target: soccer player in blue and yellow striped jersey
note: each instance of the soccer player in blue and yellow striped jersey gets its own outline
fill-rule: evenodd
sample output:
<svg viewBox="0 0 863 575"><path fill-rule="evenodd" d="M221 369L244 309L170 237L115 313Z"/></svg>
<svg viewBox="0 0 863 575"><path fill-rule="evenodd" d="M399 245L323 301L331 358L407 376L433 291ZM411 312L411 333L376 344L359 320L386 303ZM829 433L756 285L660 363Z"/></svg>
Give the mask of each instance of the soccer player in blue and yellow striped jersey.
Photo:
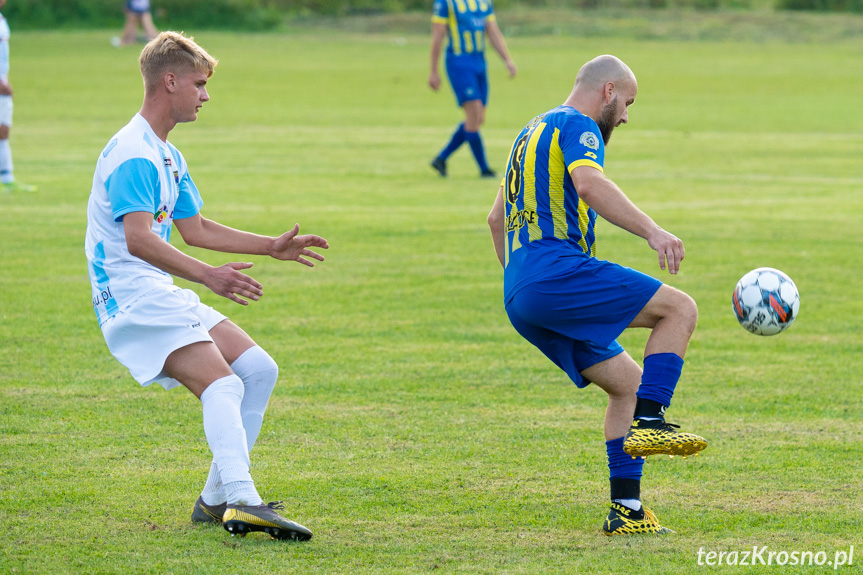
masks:
<svg viewBox="0 0 863 575"><path fill-rule="evenodd" d="M684 355L697 321L697 305L688 295L640 272L597 258L595 225L598 216L644 239L658 254L660 268L676 275L685 254L682 241L662 228L629 200L620 188L604 175L605 149L614 128L628 121L628 110L637 96L637 80L628 66L615 56L603 55L588 62L579 70L573 91L563 104L534 118L521 130L512 147L506 172L489 217L495 249L504 271L504 297L507 314L516 330L561 368L580 389L593 382L610 396L604 427L610 476L611 510L602 528L607 535L668 532L640 502L640 482L644 457L651 454L690 455L707 447L704 438L677 430L663 419L682 371ZM643 371L615 340L628 326L652 329L645 348Z"/></svg>
<svg viewBox="0 0 863 575"><path fill-rule="evenodd" d="M457 128L448 143L432 161L432 167L443 176L447 175L446 161L466 140L470 146L483 177L494 177L495 173L488 166L479 130L484 121L488 92L485 52L486 37L504 61L512 78L516 75L517 69L508 51L505 41L496 21L491 0L435 0L432 22L431 72L429 78L429 86L436 91L440 88L441 82L438 65L444 38L448 38L445 61L447 74L459 105L465 110L465 120Z"/></svg>

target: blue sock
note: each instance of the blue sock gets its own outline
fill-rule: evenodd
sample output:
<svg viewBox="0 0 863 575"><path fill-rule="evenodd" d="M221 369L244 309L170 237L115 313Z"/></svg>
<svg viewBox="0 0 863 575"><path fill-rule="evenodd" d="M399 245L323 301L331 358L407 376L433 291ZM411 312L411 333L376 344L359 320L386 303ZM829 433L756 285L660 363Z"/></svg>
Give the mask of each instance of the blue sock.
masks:
<svg viewBox="0 0 863 575"><path fill-rule="evenodd" d="M480 170L484 172L490 170L487 164L482 140L479 132L465 132L466 139L469 144Z"/></svg>
<svg viewBox="0 0 863 575"><path fill-rule="evenodd" d="M465 142L467 133L464 129L464 123L461 123L453 134L450 141L438 155L442 160L446 161L449 156L454 152Z"/></svg>
<svg viewBox="0 0 863 575"><path fill-rule="evenodd" d="M609 472L610 479L628 479L641 480L643 467L645 460L639 457L634 459L628 454L623 451L623 446L624 438L623 437L606 442Z"/></svg>
<svg viewBox="0 0 863 575"><path fill-rule="evenodd" d="M636 394L637 398L656 402L666 407L670 405L672 397L682 371L684 360L675 353L658 353L644 357L644 368L641 383Z"/></svg>
<svg viewBox="0 0 863 575"><path fill-rule="evenodd" d="M645 459L639 458L634 459L623 451L623 437L606 442L610 478L610 498L613 502L618 503L636 511L641 510L640 495L640 483Z"/></svg>

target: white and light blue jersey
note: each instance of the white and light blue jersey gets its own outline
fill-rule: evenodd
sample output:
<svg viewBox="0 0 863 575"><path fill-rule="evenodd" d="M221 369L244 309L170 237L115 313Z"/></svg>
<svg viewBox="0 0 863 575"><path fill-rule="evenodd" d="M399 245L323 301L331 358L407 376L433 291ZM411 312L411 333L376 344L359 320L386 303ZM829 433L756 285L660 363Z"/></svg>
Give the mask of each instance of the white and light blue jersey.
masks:
<svg viewBox="0 0 863 575"><path fill-rule="evenodd" d="M197 188L189 175L186 163L181 153L172 145L159 139L148 123L139 113L112 138L99 156L88 205L88 222L85 244L94 308L100 325L154 287L173 284L171 276L158 268L130 254L126 242L122 216L132 212L147 212L153 215L152 232L168 243L173 220L191 217L198 213L203 203Z"/></svg>
<svg viewBox="0 0 863 575"><path fill-rule="evenodd" d="M8 81L8 77L10 65L9 52L9 47L10 29L5 18L0 13L0 78L4 81Z"/></svg>

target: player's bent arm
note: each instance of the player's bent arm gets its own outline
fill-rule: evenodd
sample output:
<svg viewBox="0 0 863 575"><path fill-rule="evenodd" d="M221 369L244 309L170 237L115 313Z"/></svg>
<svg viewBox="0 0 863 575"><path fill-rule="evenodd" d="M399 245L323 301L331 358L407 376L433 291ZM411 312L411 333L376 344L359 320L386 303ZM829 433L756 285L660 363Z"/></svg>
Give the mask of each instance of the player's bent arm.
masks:
<svg viewBox="0 0 863 575"><path fill-rule="evenodd" d="M429 85L434 90L438 90L441 83L438 67L443 43L446 33L446 25L436 22L432 24L432 40L430 60L430 68Z"/></svg>
<svg viewBox="0 0 863 575"><path fill-rule="evenodd" d="M505 217L503 195L503 187L500 186L492 208L488 216L487 220L492 237L494 248L501 266L504 267L504 223Z"/></svg>
<svg viewBox="0 0 863 575"><path fill-rule="evenodd" d="M506 65L510 76L513 77L517 74L517 69L509 53L505 40L495 19L486 21L486 34L492 46L502 59Z"/></svg>
<svg viewBox="0 0 863 575"><path fill-rule="evenodd" d="M251 267L252 263L229 263L218 267L214 267L184 253L168 243L152 232L153 213L145 212L131 212L123 216L124 233L129 253L174 276L205 285L215 293L244 305L248 303L243 297L257 300L262 294L262 285L255 280L239 271Z"/></svg>
<svg viewBox="0 0 863 575"><path fill-rule="evenodd" d="M590 166L576 166L571 172L572 181L580 199L584 201L600 215L611 223L645 239L658 227L649 216L636 207L616 184L608 178L599 170Z"/></svg>
<svg viewBox="0 0 863 575"><path fill-rule="evenodd" d="M656 224L650 217L636 206L613 181L608 178L599 170L590 166L577 166L571 170L571 177L579 197L607 221L646 240L651 248L657 251L660 268L664 270L667 262L670 273L676 274L679 269L679 265L685 254L682 241Z"/></svg>
<svg viewBox="0 0 863 575"><path fill-rule="evenodd" d="M329 249L325 239L315 235L298 235L299 225L277 237L264 236L228 227L217 222L203 218L199 213L191 217L173 220L185 242L189 245L222 252L252 255L267 255L279 260L291 260L311 267L315 266L308 258L324 261L324 257L307 248Z"/></svg>
<svg viewBox="0 0 863 575"><path fill-rule="evenodd" d="M235 229L205 218L198 214L187 218L175 219L174 223L186 244L192 246L227 253L254 255L267 255L271 252L275 238L260 235Z"/></svg>

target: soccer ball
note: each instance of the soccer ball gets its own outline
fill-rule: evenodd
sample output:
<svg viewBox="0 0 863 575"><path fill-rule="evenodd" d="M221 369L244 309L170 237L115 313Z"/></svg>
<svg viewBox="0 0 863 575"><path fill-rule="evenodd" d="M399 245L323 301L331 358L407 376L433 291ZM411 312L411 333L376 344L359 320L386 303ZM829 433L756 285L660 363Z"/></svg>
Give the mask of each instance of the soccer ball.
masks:
<svg viewBox="0 0 863 575"><path fill-rule="evenodd" d="M784 273L776 269L764 267L753 270L743 276L735 287L732 298L733 310L740 324L751 333L759 335L775 335L788 328L797 317L800 305L799 293L793 281Z"/></svg>

